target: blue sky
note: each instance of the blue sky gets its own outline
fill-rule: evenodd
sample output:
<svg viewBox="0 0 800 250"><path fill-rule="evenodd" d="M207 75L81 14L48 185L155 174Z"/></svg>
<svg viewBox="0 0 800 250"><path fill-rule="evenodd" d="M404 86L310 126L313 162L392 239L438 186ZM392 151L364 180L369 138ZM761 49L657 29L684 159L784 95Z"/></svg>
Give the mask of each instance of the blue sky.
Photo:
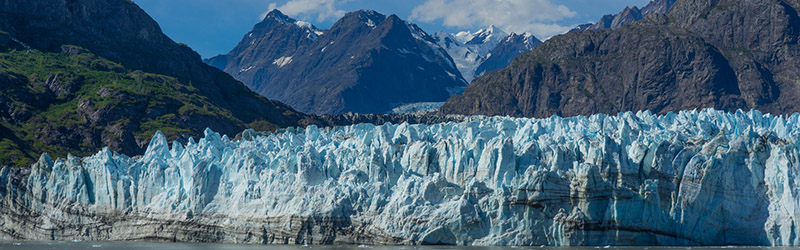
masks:
<svg viewBox="0 0 800 250"><path fill-rule="evenodd" d="M604 14L617 13L627 6L645 6L650 0L133 0L158 22L165 33L177 42L186 43L205 58L227 52L232 49L263 15L271 9L276 8L297 19L309 21L320 28L328 28L342 15L347 12L362 9L371 9L387 14L395 14L404 19L410 20L430 33L438 31L456 32L466 30L474 31L493 23L508 32L530 32L543 39L561 33L578 24L597 21Z"/></svg>

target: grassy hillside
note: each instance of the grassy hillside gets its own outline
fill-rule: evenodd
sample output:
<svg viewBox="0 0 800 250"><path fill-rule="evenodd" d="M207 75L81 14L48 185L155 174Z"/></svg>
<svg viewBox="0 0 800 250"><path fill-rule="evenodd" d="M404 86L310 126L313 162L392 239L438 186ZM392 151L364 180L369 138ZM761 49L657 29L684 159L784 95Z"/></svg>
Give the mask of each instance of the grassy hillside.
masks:
<svg viewBox="0 0 800 250"><path fill-rule="evenodd" d="M88 155L105 146L129 154L140 154L155 131L160 130L171 139L192 135L200 135L205 127L242 128L249 126L264 130L278 128L273 124L262 120L244 124L227 110L213 104L194 87L184 84L171 77L134 70L129 70L118 64L92 54L78 47L64 46L61 53L47 53L34 50L0 48L0 141L0 165L11 165L24 166L33 163L41 152L47 152L56 157L63 157L69 154Z"/></svg>

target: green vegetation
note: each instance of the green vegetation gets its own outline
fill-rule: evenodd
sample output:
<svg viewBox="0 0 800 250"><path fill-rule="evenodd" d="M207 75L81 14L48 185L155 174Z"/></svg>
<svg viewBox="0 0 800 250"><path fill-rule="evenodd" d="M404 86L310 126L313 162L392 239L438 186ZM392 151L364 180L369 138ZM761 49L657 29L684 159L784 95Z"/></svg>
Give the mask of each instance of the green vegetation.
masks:
<svg viewBox="0 0 800 250"><path fill-rule="evenodd" d="M127 153L139 153L156 131L161 130L170 140L185 135L199 135L207 125L218 124L244 128L244 124L227 110L213 104L194 87L182 83L172 77L129 70L118 64L96 56L78 47L64 47L65 53L48 53L37 51L0 51L0 144L0 166L5 165L25 166L33 163L41 152L48 152L54 157L64 157L68 154L83 156L94 153L104 146ZM274 125L267 122L261 122L250 126L273 129ZM137 145L132 150L129 145Z"/></svg>

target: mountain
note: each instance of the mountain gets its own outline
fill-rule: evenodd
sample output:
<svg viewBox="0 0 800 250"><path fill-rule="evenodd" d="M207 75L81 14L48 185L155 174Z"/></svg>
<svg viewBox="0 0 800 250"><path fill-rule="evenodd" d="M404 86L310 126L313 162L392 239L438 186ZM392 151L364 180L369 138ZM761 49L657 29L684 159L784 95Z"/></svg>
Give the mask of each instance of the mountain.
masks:
<svg viewBox="0 0 800 250"><path fill-rule="evenodd" d="M543 42L541 41L531 34L526 32L527 33L520 34L512 33L496 45L487 56L486 60L481 63L475 70L475 75L479 76L487 72L504 68L508 66L513 59L532 49Z"/></svg>
<svg viewBox="0 0 800 250"><path fill-rule="evenodd" d="M174 42L162 33L157 23L130 0L0 0L0 86L0 107L0 165L28 165L42 152L50 152L62 158L68 154L85 155L106 146L129 155L142 154L154 131L161 130L171 139L199 136L208 127L232 136L248 127L267 129L305 124L310 118L281 103L261 97L225 73L203 63L199 55L188 47Z"/></svg>
<svg viewBox="0 0 800 250"><path fill-rule="evenodd" d="M2 239L18 241L94 241L151 240L155 241L253 244L422 245L475 245L546 246L721 246L787 246L800 244L798 197L795 193L800 116L778 117L756 111L729 113L704 109L659 116L647 112L581 117L537 119L500 117L432 125L385 124L381 126L366 124L320 129L313 126L267 135L246 131L241 140L232 141L209 130L202 139L185 144L168 142L160 133L155 135L143 157L134 159L105 149L90 157L53 160L45 154L30 169L0 168L0 216L3 222Z"/></svg>
<svg viewBox="0 0 800 250"><path fill-rule="evenodd" d="M615 15L604 15L597 23L580 25L571 31L599 30L602 29L613 29L618 28L625 24L640 20L649 15L654 14L666 14L669 10L676 0L654 0L640 10L638 7L627 7L619 13Z"/></svg>
<svg viewBox="0 0 800 250"><path fill-rule="evenodd" d="M677 0L653 0L647 5L641 9L641 13L643 16L647 16L653 14L667 14L672 6L673 5L674 5Z"/></svg>
<svg viewBox="0 0 800 250"><path fill-rule="evenodd" d="M454 34L443 32L436 32L433 37L440 46L446 50L453 59L465 80L470 81L486 72L506 67L510 63L512 59L531 49L542 42L530 33L519 34L515 33L509 34L502 30L492 25L488 27L473 33L465 31Z"/></svg>
<svg viewBox="0 0 800 250"><path fill-rule="evenodd" d="M463 38L469 38L463 43L466 45L472 47L476 51L481 54L485 54L493 48L509 34L493 25L491 25L485 29L481 29L478 31L468 36L464 36Z"/></svg>
<svg viewBox="0 0 800 250"><path fill-rule="evenodd" d="M312 25L288 17L273 9L230 53L205 60L210 64L226 71L255 91L267 97L283 101L301 111L322 114L351 112L366 113L381 113L406 103L445 101L452 94L462 91L467 84L446 52L427 34L414 24L402 20L395 15L386 16L374 11L358 11L349 13L339 20L328 30L318 30Z"/></svg>
<svg viewBox="0 0 800 250"><path fill-rule="evenodd" d="M229 53L225 55L221 55L205 60L206 63L223 70L238 79L254 81L268 77L263 71L261 67L272 67L281 68L280 62L275 65L275 61L287 63L293 54L311 45L323 31L305 22L295 20L285 15L279 11L275 10L268 13L262 21L255 25L251 31L245 35L238 45ZM283 61L279 60L284 57Z"/></svg>
<svg viewBox="0 0 800 250"><path fill-rule="evenodd" d="M444 48L453 59L465 80L470 81L476 76L476 70L488 57L490 52L502 41L509 35L506 32L492 25L485 29L481 29L473 33L465 31L454 34L443 32L438 32L433 35L435 41L443 48Z"/></svg>
<svg viewBox="0 0 800 250"><path fill-rule="evenodd" d="M756 109L775 114L786 114L800 110L800 44L800 18L797 13L800 2L785 0L685 0L676 2L667 15L653 14L642 20L614 29L573 32L554 37L514 60L508 68L488 73L474 81L463 94L452 97L439 110L448 113L547 117L554 114L566 116L602 113L614 113L630 110L649 110L658 113L707 107L727 110L744 109Z"/></svg>

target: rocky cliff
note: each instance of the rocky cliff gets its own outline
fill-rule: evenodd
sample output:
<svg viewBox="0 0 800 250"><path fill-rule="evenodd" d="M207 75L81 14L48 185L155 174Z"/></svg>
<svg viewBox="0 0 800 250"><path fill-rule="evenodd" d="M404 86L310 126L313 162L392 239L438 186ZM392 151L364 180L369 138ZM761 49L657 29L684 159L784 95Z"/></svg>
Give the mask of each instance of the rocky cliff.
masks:
<svg viewBox="0 0 800 250"><path fill-rule="evenodd" d="M402 20L395 15L388 16L372 11L358 11L349 13L339 20L328 30L320 31L307 23L292 19L274 10L246 36L239 45L227 54L207 60L209 64L218 66L264 96L282 101L301 111L322 114L353 112L366 113L383 113L403 104L421 102L440 102L445 100L453 93L461 92L467 84L446 52L427 34L414 24Z"/></svg>
<svg viewBox="0 0 800 250"><path fill-rule="evenodd" d="M798 44L800 21L797 13L798 1L749 0L739 1L684 0L676 2L667 15L655 14L616 29L579 32L573 32L552 38L514 60L508 68L493 72L475 80L462 95L452 97L441 109L444 113L528 116L544 117L555 114L567 116L601 113L615 113L628 110L651 110L658 113L707 107L729 110L754 108L777 114L800 111L800 92L798 92L800 48Z"/></svg>
<svg viewBox="0 0 800 250"><path fill-rule="evenodd" d="M605 29L615 29L632 22L640 20L649 15L654 14L666 14L669 10L676 0L653 0L641 9L635 6L633 7L627 7L617 14L613 15L609 14L603 16L597 23L582 24L570 31L600 30Z"/></svg>
<svg viewBox="0 0 800 250"><path fill-rule="evenodd" d="M201 242L305 244L432 244L536 246L545 245L798 245L800 232L797 227L800 197L796 188L800 149L800 115L777 117L755 111L730 113L704 109L657 116L644 112L605 116L537 119L497 117L431 125L359 125L321 129L312 127L262 135L247 130L237 142L209 130L201 140L169 144L161 134L155 135L143 157L134 159L106 150L85 158L55 159L44 154L32 168L0 168L0 236L5 239L52 240L150 240Z"/></svg>

